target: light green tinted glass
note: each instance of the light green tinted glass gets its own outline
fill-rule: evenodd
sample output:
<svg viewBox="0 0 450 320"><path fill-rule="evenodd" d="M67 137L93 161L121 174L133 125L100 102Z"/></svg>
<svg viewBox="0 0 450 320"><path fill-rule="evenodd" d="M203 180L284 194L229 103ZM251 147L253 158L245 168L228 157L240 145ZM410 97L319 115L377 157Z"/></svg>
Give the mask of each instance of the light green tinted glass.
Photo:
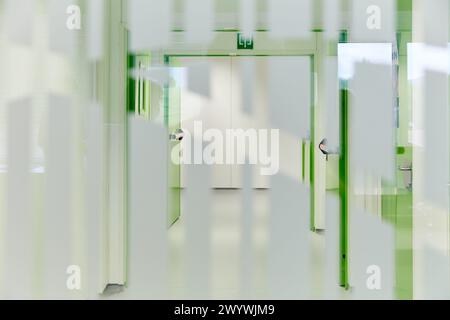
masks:
<svg viewBox="0 0 450 320"><path fill-rule="evenodd" d="M178 153L172 154L172 150L181 142L172 140L169 142L168 167L169 186L168 203L168 224L171 225L180 217L181 192L180 183L180 166L175 160L179 159L172 159L172 156L179 157ZM164 91L164 100L165 120L169 133L173 132L180 128L181 124L180 106L181 92L181 88L179 83L176 78L175 78L168 87L167 84ZM165 63L171 66L176 66L176 61L166 58Z"/></svg>
<svg viewBox="0 0 450 320"><path fill-rule="evenodd" d="M399 105L397 135L396 178L395 185L387 188L384 186L383 190L387 192L382 197L382 215L384 220L392 224L395 229L395 293L397 299L413 299L413 238L412 219L413 215L412 190L409 184L412 180L412 148L408 142L408 133L411 114L410 105L411 101L410 90L406 74L407 66L407 58L401 50L399 60L399 76L398 80L399 96Z"/></svg>
<svg viewBox="0 0 450 320"><path fill-rule="evenodd" d="M397 175L397 184L395 188L395 192L390 192L382 196L382 215L384 220L392 224L395 229L395 286L396 298L401 299L412 299L413 289L413 276L412 271L413 262L412 239L412 191L405 186L405 180L403 176L403 172L399 171ZM412 152L411 147L407 147L404 154L397 154L397 161L398 167L405 167L404 163L408 162L412 160ZM382 189L386 190L386 186Z"/></svg>

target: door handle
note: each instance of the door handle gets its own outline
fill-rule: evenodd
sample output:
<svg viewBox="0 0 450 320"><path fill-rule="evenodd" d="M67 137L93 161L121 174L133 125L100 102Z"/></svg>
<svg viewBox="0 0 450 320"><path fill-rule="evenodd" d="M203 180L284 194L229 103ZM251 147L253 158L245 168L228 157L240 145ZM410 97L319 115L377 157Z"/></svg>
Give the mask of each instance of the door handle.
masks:
<svg viewBox="0 0 450 320"><path fill-rule="evenodd" d="M407 165L402 165L398 166L399 171L403 172L404 183L407 190L411 191L412 189L412 182L413 184L412 177L412 165L410 164L411 165L405 164Z"/></svg>
<svg viewBox="0 0 450 320"><path fill-rule="evenodd" d="M174 141L181 141L184 137L184 131L180 128L179 128L174 131L175 132L170 133L169 138L169 140Z"/></svg>

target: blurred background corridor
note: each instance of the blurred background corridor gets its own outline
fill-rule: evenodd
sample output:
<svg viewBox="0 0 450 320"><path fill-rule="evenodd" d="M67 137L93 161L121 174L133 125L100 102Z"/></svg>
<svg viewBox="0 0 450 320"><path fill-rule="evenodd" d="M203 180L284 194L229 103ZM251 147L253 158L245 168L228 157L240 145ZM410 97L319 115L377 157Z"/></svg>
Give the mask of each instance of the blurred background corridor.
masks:
<svg viewBox="0 0 450 320"><path fill-rule="evenodd" d="M449 152L449 0L0 0L0 299L450 299Z"/></svg>

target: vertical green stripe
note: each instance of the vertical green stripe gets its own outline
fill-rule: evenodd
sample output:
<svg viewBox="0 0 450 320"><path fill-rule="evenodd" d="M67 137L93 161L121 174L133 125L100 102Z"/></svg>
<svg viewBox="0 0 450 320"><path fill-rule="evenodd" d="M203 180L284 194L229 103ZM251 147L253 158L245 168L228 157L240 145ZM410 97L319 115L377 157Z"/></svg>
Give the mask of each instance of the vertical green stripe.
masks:
<svg viewBox="0 0 450 320"><path fill-rule="evenodd" d="M340 105L341 109L340 126L340 147L339 170L339 185L340 207L340 285L347 288L348 286L348 151L347 147L348 139L348 91L345 89L340 89Z"/></svg>
<svg viewBox="0 0 450 320"><path fill-rule="evenodd" d="M134 112L134 107L135 101L134 97L135 87L135 81L128 72L134 69L135 64L136 56L132 54L128 54L127 59L127 73L128 73L127 78L127 82L128 84L126 92L127 92L127 97L126 102L127 100L127 105L126 109L130 112Z"/></svg>
<svg viewBox="0 0 450 320"><path fill-rule="evenodd" d="M167 83L165 83L164 86L163 90L164 102L164 122L166 126L169 126L169 115L168 111L169 105L169 87ZM164 62L165 66L169 66L170 60L170 56L166 55L164 57Z"/></svg>
<svg viewBox="0 0 450 320"><path fill-rule="evenodd" d="M348 92L346 83L341 83L340 94L340 146L339 169L339 185L340 207L340 285L343 287L348 288L349 285L348 280L348 193L348 136ZM339 43L343 43L347 42L347 35L346 30L340 33Z"/></svg>

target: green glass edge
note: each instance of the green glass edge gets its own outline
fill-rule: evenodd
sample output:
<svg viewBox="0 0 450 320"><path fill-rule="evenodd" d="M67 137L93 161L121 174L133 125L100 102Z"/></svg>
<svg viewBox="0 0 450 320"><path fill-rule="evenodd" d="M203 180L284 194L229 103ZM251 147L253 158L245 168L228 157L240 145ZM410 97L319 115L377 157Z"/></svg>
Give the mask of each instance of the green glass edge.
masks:
<svg viewBox="0 0 450 320"><path fill-rule="evenodd" d="M347 148L348 142L348 93L346 84L342 84L340 87L340 146L339 167L339 186L340 208L340 286L348 289L349 285L348 280L348 203L348 152ZM339 42L343 43L347 42L347 35L346 31L341 32Z"/></svg>

